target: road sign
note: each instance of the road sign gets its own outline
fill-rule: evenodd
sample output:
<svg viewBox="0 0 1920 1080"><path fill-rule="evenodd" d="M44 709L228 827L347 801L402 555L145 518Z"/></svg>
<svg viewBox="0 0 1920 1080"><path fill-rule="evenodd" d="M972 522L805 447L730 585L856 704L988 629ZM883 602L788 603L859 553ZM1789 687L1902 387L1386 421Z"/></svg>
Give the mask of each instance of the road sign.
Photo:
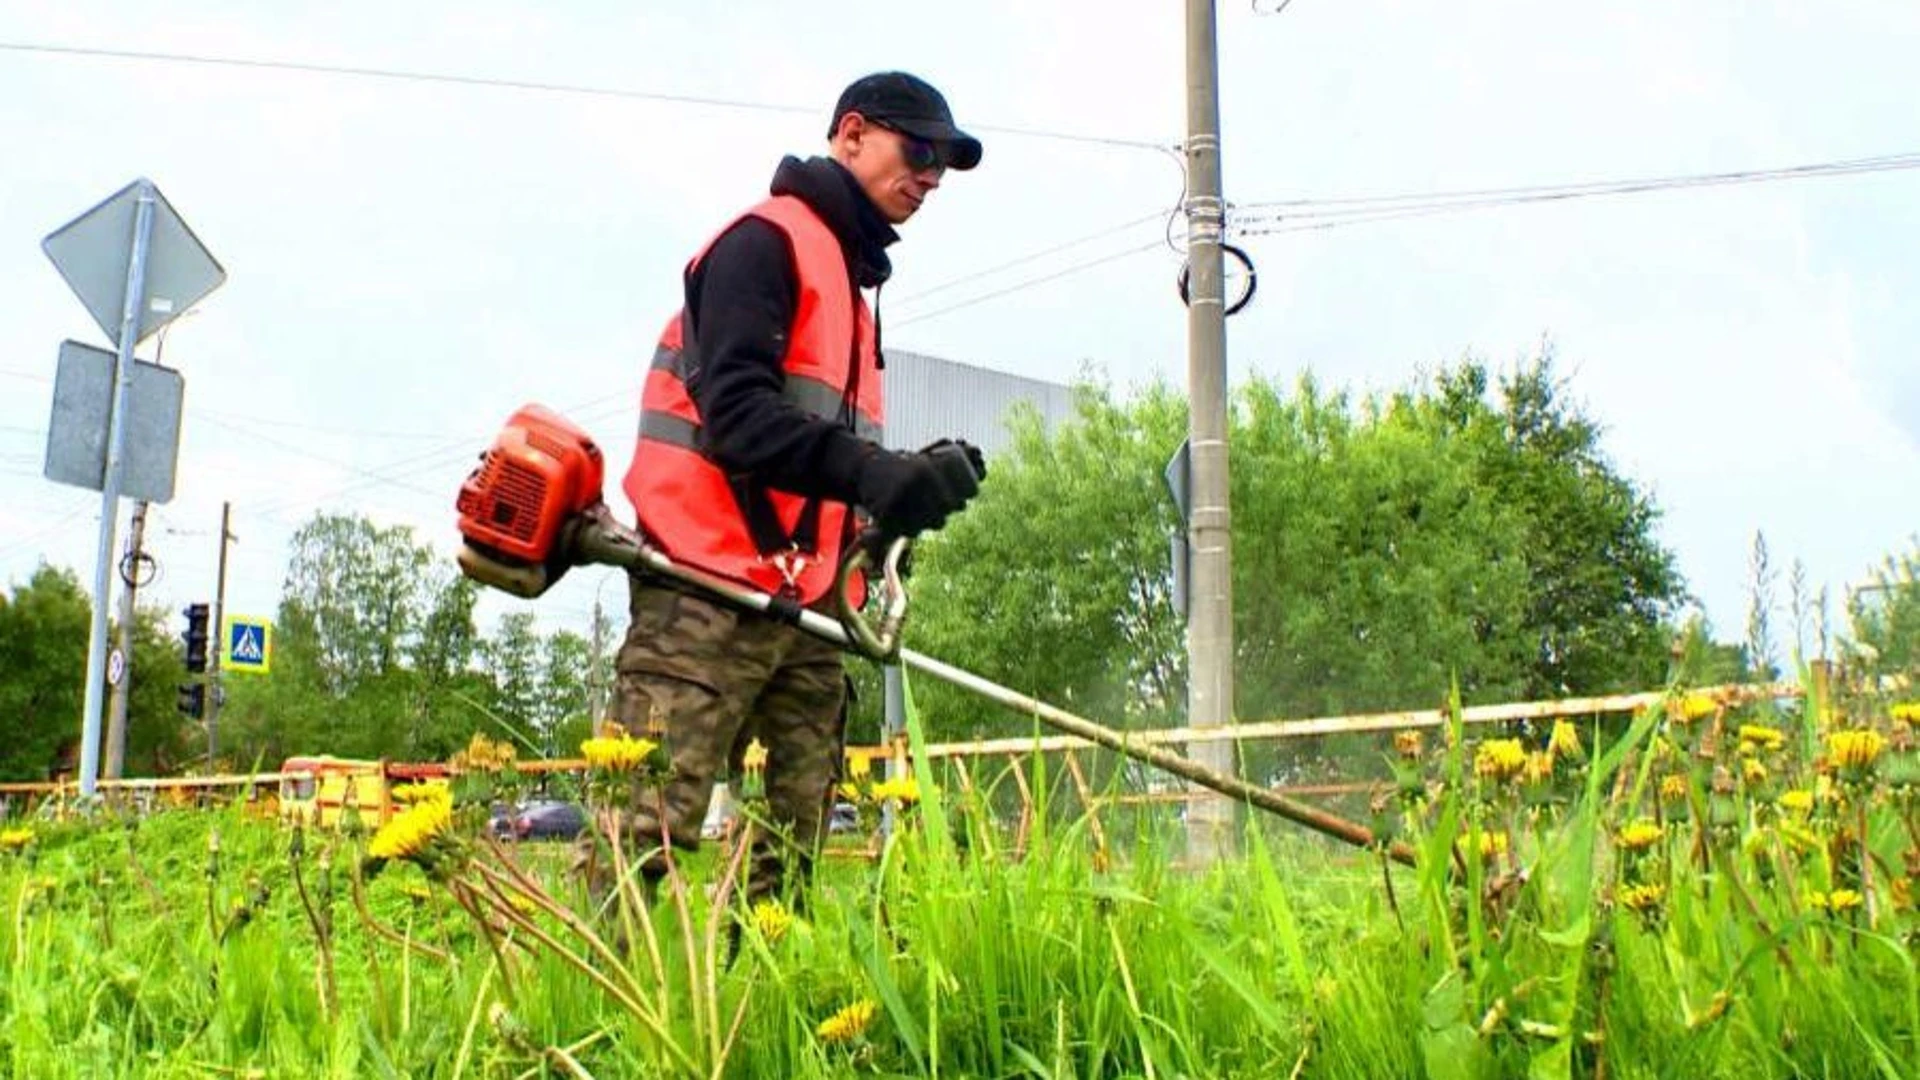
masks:
<svg viewBox="0 0 1920 1080"><path fill-rule="evenodd" d="M272 625L268 620L241 616L231 616L226 619L222 640L225 646L222 652L222 670L239 672L268 673L270 666Z"/></svg>
<svg viewBox="0 0 1920 1080"><path fill-rule="evenodd" d="M1191 499L1191 466L1190 439L1183 441L1173 454L1163 471L1165 483L1184 525L1190 521Z"/></svg>
<svg viewBox="0 0 1920 1080"><path fill-rule="evenodd" d="M125 657L120 649L116 648L109 653L107 668L107 676L109 685L118 687L125 675Z"/></svg>
<svg viewBox="0 0 1920 1080"><path fill-rule="evenodd" d="M114 392L115 353L67 340L60 348L50 421L44 474L48 479L98 491L103 489L107 462L109 430ZM169 502L174 496L184 385L180 372L136 360L128 393L124 435L122 497L159 503Z"/></svg>
<svg viewBox="0 0 1920 1080"><path fill-rule="evenodd" d="M134 245L136 210L141 186L145 183L153 199L151 233L145 268L145 295L134 340L139 342L172 321L225 281L226 274L155 187L139 179L43 239L42 248L113 344L119 345L129 263Z"/></svg>

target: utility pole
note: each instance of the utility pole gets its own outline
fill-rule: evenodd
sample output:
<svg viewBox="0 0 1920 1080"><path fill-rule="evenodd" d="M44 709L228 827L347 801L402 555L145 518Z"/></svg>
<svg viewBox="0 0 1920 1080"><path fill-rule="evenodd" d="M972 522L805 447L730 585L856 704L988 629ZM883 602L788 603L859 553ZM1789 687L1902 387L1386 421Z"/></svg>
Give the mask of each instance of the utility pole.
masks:
<svg viewBox="0 0 1920 1080"><path fill-rule="evenodd" d="M223 697L221 685L223 660L226 649L224 618L224 597L226 587L229 543L237 539L230 531L230 502L223 501L219 543L216 595L212 614L211 631L214 636L209 658L208 675L209 690L206 704L207 752L209 773L213 772L217 749L217 721Z"/></svg>
<svg viewBox="0 0 1920 1080"><path fill-rule="evenodd" d="M590 655L588 674L588 709L591 734L598 736L604 715L603 665L605 619L600 598L596 591L592 617Z"/></svg>
<svg viewBox="0 0 1920 1080"><path fill-rule="evenodd" d="M1233 642L1230 541L1228 430L1223 252L1224 226L1219 119L1217 28L1214 0L1186 0L1188 138L1186 143L1189 286L1189 382L1192 506L1190 518L1189 727L1206 728L1231 723L1233 707ZM1232 850L1233 804L1223 796L1211 794L1189 802L1187 825L1189 858L1201 866ZM1236 775L1233 747L1225 742L1205 742L1192 748L1194 760L1228 775Z"/></svg>
<svg viewBox="0 0 1920 1080"><path fill-rule="evenodd" d="M122 591L115 651L119 662L109 657L108 672L110 687L109 715L106 739L104 777L117 780L123 776L127 735L127 712L133 674L132 626L135 616L140 570L144 558L143 539L148 503L142 499L134 504L127 548L121 564Z"/></svg>

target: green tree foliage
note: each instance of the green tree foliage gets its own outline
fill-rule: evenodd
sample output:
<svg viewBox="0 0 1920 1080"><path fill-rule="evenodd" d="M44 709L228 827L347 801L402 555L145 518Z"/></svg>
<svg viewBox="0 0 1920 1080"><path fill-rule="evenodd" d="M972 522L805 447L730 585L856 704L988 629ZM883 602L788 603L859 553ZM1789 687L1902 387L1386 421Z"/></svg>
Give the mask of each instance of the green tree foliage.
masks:
<svg viewBox="0 0 1920 1080"><path fill-rule="evenodd" d="M1864 584L1850 591L1847 601L1850 632L1844 645L1850 661L1878 674L1920 679L1920 540L1903 550L1889 555Z"/></svg>
<svg viewBox="0 0 1920 1080"><path fill-rule="evenodd" d="M25 585L15 587L10 597L0 600L0 682L0 725L8 734L0 740L0 777L13 780L45 780L60 749L71 746L78 737L83 710L86 662L91 604L73 573L42 565Z"/></svg>
<svg viewBox="0 0 1920 1080"><path fill-rule="evenodd" d="M174 774L204 754L204 747L196 744L202 730L177 711L177 687L186 677L177 613L142 607L132 626L132 654L127 719L127 742L122 774L130 777ZM84 666L76 678L84 686Z"/></svg>
<svg viewBox="0 0 1920 1080"><path fill-rule="evenodd" d="M92 601L71 571L42 565L27 582L0 596L0 734L0 780L44 780L56 767L75 760L83 719L87 654ZM128 717L126 769L129 776L171 770L186 758L190 734L175 708L175 686L184 674L177 640L173 638L162 612L141 609L131 629L133 658Z"/></svg>
<svg viewBox="0 0 1920 1080"><path fill-rule="evenodd" d="M582 638L567 631L545 639L536 630L532 611L510 612L490 639L475 626L478 588L405 527L381 527L359 516L318 515L297 531L279 614L273 671L265 677L228 676L229 700L221 719L223 755L231 766L274 765L296 753L440 761L465 744L476 730L512 740L526 749L542 747L564 719L585 713L588 648ZM555 736L554 749L568 750Z"/></svg>
<svg viewBox="0 0 1920 1080"><path fill-rule="evenodd" d="M1236 713L1247 719L1433 705L1457 682L1470 702L1611 689L1659 681L1667 663L1664 623L1682 594L1672 558L1651 534L1658 510L1603 457L1598 427L1571 406L1544 357L1490 390L1486 371L1474 363L1444 372L1428 387L1359 402L1304 381L1289 391L1257 378L1235 394L1232 428ZM1183 629L1172 607L1168 537L1177 524L1160 472L1185 433L1185 400L1162 385L1122 403L1102 387L1081 387L1075 420L1049 436L1031 414L1015 420L1013 450L996 461L981 498L920 552L914 631L916 645L1029 693L1122 725L1165 722L1185 711ZM1031 724L924 682L916 690L937 730L951 736L1025 731Z"/></svg>
<svg viewBox="0 0 1920 1080"><path fill-rule="evenodd" d="M1528 585L1525 618L1534 654L1519 690L1528 698L1637 689L1660 677L1670 640L1667 628L1685 591L1672 554L1656 538L1659 510L1637 482L1619 472L1604 453L1601 426L1568 399L1567 383L1557 376L1549 349L1498 381L1498 402L1489 402L1487 369L1473 361L1439 374L1425 400L1401 399L1437 425L1439 432L1469 445L1475 483L1520 517Z"/></svg>

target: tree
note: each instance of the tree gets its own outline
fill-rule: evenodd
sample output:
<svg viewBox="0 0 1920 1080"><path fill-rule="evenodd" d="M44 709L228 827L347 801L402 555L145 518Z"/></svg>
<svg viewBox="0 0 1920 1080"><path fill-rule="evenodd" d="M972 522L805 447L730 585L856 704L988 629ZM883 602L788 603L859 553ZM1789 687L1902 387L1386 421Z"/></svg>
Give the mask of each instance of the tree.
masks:
<svg viewBox="0 0 1920 1080"><path fill-rule="evenodd" d="M1403 397L1440 430L1473 449L1476 482L1522 517L1525 541L1521 551L1530 584L1525 620L1535 636L1533 660L1520 692L1530 697L1629 690L1659 679L1665 669L1670 623L1686 590L1673 556L1654 535L1660 511L1640 486L1615 468L1602 449L1600 425L1568 399L1567 384L1555 374L1552 349L1544 349L1499 382L1498 404L1490 403L1486 367L1472 360L1438 374L1424 398Z"/></svg>
<svg viewBox="0 0 1920 1080"><path fill-rule="evenodd" d="M12 780L45 780L57 757L77 742L84 704L91 605L77 578L69 571L42 564L25 585L15 587L10 597L0 597L0 692L0 729L7 733L0 741L0 778Z"/></svg>
<svg viewBox="0 0 1920 1080"><path fill-rule="evenodd" d="M1182 630L1172 606L1167 541L1176 516L1157 477L1184 424L1184 403L1163 387L1152 388L1130 407L1119 406L1106 391L1084 385L1076 390L1076 419L1049 438L1033 411L1017 412L1011 421L1014 448L993 462L981 498L917 551L911 633L917 646L1015 688L1092 715L1158 723L1184 700L1184 664L1176 649ZM935 729L953 736L1023 730L1026 725L997 708L921 681L914 691Z"/></svg>
<svg viewBox="0 0 1920 1080"><path fill-rule="evenodd" d="M1543 362L1503 383L1501 402L1489 401L1486 372L1474 365L1440 375L1431 388L1356 402L1303 381L1289 392L1257 378L1238 390L1232 415L1236 715L1245 718L1433 706L1457 683L1469 701L1503 700L1539 692L1583 692L1660 679L1666 667L1664 615L1680 597L1671 557L1650 535L1658 512L1600 453L1597 427L1566 404ZM1121 725L1161 724L1185 711L1183 630L1172 604L1167 537L1178 526L1159 474L1185 432L1185 401L1161 385L1121 404L1103 387L1080 387L1075 419L1048 437L1031 415L1016 420L1014 448L996 461L979 500L922 548L915 588L915 645L1021 690ZM1021 731L1031 724L942 689L920 690L933 728L947 735Z"/></svg>
<svg viewBox="0 0 1920 1080"><path fill-rule="evenodd" d="M542 701L544 648L535 628L535 614L524 610L509 613L501 618L496 634L483 645L482 654L495 686L493 705L498 721L511 727L521 745L543 746L542 725L544 714Z"/></svg>
<svg viewBox="0 0 1920 1080"><path fill-rule="evenodd" d="M380 528L364 517L320 514L296 531L280 612L281 633L289 646L310 651L314 671L329 689L344 693L372 676L390 674L407 654L428 615L425 606L432 552L414 541L410 527Z"/></svg>
<svg viewBox="0 0 1920 1080"><path fill-rule="evenodd" d="M201 751L194 746L194 737L201 730L178 711L177 687L186 677L182 646L173 626L172 612L152 607L139 609L131 629L132 657L130 690L127 705L127 740L124 764L126 777L171 775L178 772Z"/></svg>
<svg viewBox="0 0 1920 1080"><path fill-rule="evenodd" d="M1844 647L1852 662L1880 675L1904 676L1910 681L1920 677L1920 539L1905 550L1888 555L1870 577L1869 582L1850 591L1847 600L1849 627Z"/></svg>
<svg viewBox="0 0 1920 1080"><path fill-rule="evenodd" d="M545 639L535 720L547 756L569 756L578 752L578 739L562 739L562 733L591 729L587 678L591 661L591 646L586 638L570 630L558 630Z"/></svg>
<svg viewBox="0 0 1920 1080"><path fill-rule="evenodd" d="M441 759L466 741L495 696L492 681L476 665L481 645L472 620L478 591L403 527L381 527L362 517L321 514L298 530L280 610L274 673L261 679L232 677L228 705L222 715L222 742L234 763L276 763L299 752L426 760Z"/></svg>

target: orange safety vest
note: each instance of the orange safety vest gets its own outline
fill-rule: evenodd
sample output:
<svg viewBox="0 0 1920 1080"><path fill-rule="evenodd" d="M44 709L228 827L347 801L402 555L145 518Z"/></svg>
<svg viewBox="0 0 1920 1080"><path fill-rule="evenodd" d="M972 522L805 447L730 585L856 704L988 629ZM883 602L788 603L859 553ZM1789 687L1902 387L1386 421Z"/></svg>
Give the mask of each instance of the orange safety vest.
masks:
<svg viewBox="0 0 1920 1080"><path fill-rule="evenodd" d="M664 328L643 389L638 443L623 484L643 531L673 560L810 605L830 591L853 526L846 503L802 496L731 477L704 452L700 415L685 385L683 360L684 310ZM883 432L882 394L872 314L853 281L838 237L811 207L795 196L774 196L746 212L778 226L787 236L795 259L799 290L783 367L785 400L809 413L842 422L862 437L880 443ZM704 247L691 266L707 255Z"/></svg>

